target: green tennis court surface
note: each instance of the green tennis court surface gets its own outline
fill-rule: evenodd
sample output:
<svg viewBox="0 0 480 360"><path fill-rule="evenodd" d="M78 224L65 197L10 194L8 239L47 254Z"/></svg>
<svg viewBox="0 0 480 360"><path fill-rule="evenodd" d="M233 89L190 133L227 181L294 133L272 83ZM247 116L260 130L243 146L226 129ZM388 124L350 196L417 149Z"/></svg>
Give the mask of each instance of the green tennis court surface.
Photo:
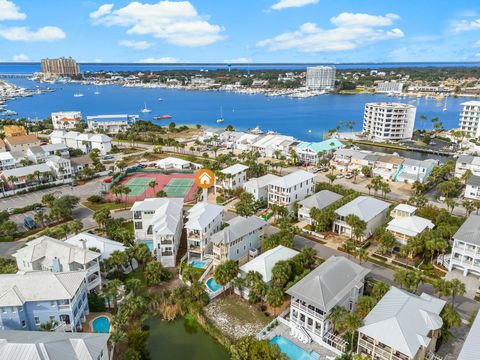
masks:
<svg viewBox="0 0 480 360"><path fill-rule="evenodd" d="M164 190L169 197L184 197L189 191L194 182L194 179L186 178L172 178L168 183Z"/></svg>
<svg viewBox="0 0 480 360"><path fill-rule="evenodd" d="M125 185L130 188L131 192L127 195L134 196L139 195L144 193L146 188L150 185L148 184L153 180L157 180L154 178L133 178Z"/></svg>

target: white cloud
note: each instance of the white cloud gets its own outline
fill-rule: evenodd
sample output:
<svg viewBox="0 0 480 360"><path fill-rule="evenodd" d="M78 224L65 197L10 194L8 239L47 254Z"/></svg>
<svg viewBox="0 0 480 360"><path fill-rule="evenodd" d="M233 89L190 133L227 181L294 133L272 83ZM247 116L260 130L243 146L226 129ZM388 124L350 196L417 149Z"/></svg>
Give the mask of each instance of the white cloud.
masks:
<svg viewBox="0 0 480 360"><path fill-rule="evenodd" d="M480 30L480 19L475 19L477 20L462 20L454 21L452 25L452 30L455 32L461 32L475 30Z"/></svg>
<svg viewBox="0 0 480 360"><path fill-rule="evenodd" d="M314 23L305 23L296 31L283 33L275 37L263 40L257 43L258 47L265 47L272 51L287 50L292 49L307 53L329 52L350 50L383 40L403 38L404 34L403 31L397 28L384 29L382 28L393 24L393 21L399 17L394 14L388 14L384 16L376 16L365 14L342 13L337 16L330 19L330 22L336 26L331 29L324 29L320 28Z"/></svg>
<svg viewBox="0 0 480 360"><path fill-rule="evenodd" d="M249 63L253 62L252 58L248 57L240 57L236 58L228 59L224 60L225 63L231 63L235 64L242 63Z"/></svg>
<svg viewBox="0 0 480 360"><path fill-rule="evenodd" d="M297 8L312 4L316 4L320 0L279 0L277 3L273 4L270 8L274 10L280 10L288 8Z"/></svg>
<svg viewBox="0 0 480 360"><path fill-rule="evenodd" d="M138 35L149 35L166 41L174 45L194 47L208 45L224 39L224 37L221 33L225 30L221 26L212 24L203 17L198 14L194 6L188 1L160 1L154 4L149 4L135 1L122 8L115 10L111 7L106 14L99 16L94 19L94 23L109 26L120 26L128 28L127 33ZM89 15L98 15L99 9Z"/></svg>
<svg viewBox="0 0 480 360"><path fill-rule="evenodd" d="M29 57L26 55L22 53L13 56L12 59L15 62L25 62L29 60Z"/></svg>
<svg viewBox="0 0 480 360"><path fill-rule="evenodd" d="M179 59L171 57L165 57L157 58L149 57L151 58L147 58L137 61L140 63L178 63L179 61Z"/></svg>
<svg viewBox="0 0 480 360"><path fill-rule="evenodd" d="M0 28L0 36L8 40L15 41L35 42L40 41L52 41L64 39L67 35L60 28L53 26L46 26L38 29L32 32L28 27L20 27Z"/></svg>
<svg viewBox="0 0 480 360"><path fill-rule="evenodd" d="M361 13L350 13L344 12L335 17L330 18L331 23L339 27L355 27L362 26L369 27L388 26L393 25L394 20L400 19L398 15L389 13L384 16L380 16Z"/></svg>
<svg viewBox="0 0 480 360"><path fill-rule="evenodd" d="M21 12L19 7L11 1L7 0L0 0L0 21L7 20L22 20L26 18L26 14Z"/></svg>
<svg viewBox="0 0 480 360"><path fill-rule="evenodd" d="M110 14L114 6L114 4L105 4L103 5L102 5L95 11L89 14L89 17L92 19L96 19L105 15Z"/></svg>
<svg viewBox="0 0 480 360"><path fill-rule="evenodd" d="M146 41L138 41L126 40L122 40L117 43L121 46L132 48L138 50L144 50L150 48L153 44L153 43Z"/></svg>

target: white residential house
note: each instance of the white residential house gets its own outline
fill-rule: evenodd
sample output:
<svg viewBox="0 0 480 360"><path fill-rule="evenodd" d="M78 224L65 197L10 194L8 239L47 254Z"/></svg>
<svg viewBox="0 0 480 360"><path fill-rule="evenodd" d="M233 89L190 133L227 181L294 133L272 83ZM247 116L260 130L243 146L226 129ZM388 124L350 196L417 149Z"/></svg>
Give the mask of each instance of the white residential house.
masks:
<svg viewBox="0 0 480 360"><path fill-rule="evenodd" d="M466 276L470 273L480 277L480 215L471 214L453 236L453 243L450 257L449 255L448 270L458 269L463 271L463 275Z"/></svg>
<svg viewBox="0 0 480 360"><path fill-rule="evenodd" d="M334 151L345 146L338 139L334 138L330 138L321 142L301 142L297 145L295 149L297 156L298 161L303 162L301 163L316 165L321 158L321 157Z"/></svg>
<svg viewBox="0 0 480 360"><path fill-rule="evenodd" d="M252 144L256 142L260 137L260 135L256 134L249 133L245 133L240 136L240 137L236 139L235 143L234 148L243 151L249 151L251 148Z"/></svg>
<svg viewBox="0 0 480 360"><path fill-rule="evenodd" d="M468 179L464 195L465 198L473 200L480 200L480 176L475 175L471 175Z"/></svg>
<svg viewBox="0 0 480 360"><path fill-rule="evenodd" d="M366 229L363 236L359 240L363 241L366 240L372 236L376 229L385 223L388 210L390 204L384 201L368 196L360 196L334 211L337 217L334 221L332 231L338 234L352 237L352 229L346 222L347 215L356 215L358 218L366 223Z"/></svg>
<svg viewBox="0 0 480 360"><path fill-rule="evenodd" d="M278 176L271 174L267 174L258 178L252 178L247 181L243 184L243 188L245 192L252 194L255 201L261 201L268 202L268 191L269 185L273 180L278 179Z"/></svg>
<svg viewBox="0 0 480 360"><path fill-rule="evenodd" d="M290 212L293 208L293 203L300 201L313 194L315 190L315 186L314 181L315 175L309 172L302 170L298 170L296 171L276 179L270 182L268 190L268 206L274 204L286 207Z"/></svg>
<svg viewBox="0 0 480 360"><path fill-rule="evenodd" d="M46 159L46 155L41 146L30 146L27 151L26 154L26 158L36 164L44 163Z"/></svg>
<svg viewBox="0 0 480 360"><path fill-rule="evenodd" d="M224 216L224 208L225 207L205 202L200 202L187 211L187 222L185 223L185 227L187 234L187 252L189 260L198 259L202 262L206 255L212 255L212 247L211 238L213 234L221 230Z"/></svg>
<svg viewBox="0 0 480 360"><path fill-rule="evenodd" d="M150 248L155 257L159 261L166 267L173 267L175 266L183 228L183 198L150 198L143 201L136 201L131 209L133 217L135 241L143 243L151 244Z"/></svg>
<svg viewBox="0 0 480 360"><path fill-rule="evenodd" d="M0 331L0 350L2 360L33 360L37 359L54 360L65 360L68 353L68 360L108 360L109 356L108 345L109 333L74 333L55 331L15 331Z"/></svg>
<svg viewBox="0 0 480 360"><path fill-rule="evenodd" d="M323 190L302 200L298 202L299 207L298 210L298 220L312 225L316 222L310 217L310 212L313 208L317 208L318 210L322 210L326 208L337 201L344 197L343 196L328 190Z"/></svg>
<svg viewBox="0 0 480 360"><path fill-rule="evenodd" d="M80 111L67 111L63 112L52 112L51 117L54 130L71 130L77 128L82 122L82 115Z"/></svg>
<svg viewBox="0 0 480 360"><path fill-rule="evenodd" d="M363 294L365 279L370 270L363 267L344 257L338 256L332 256L323 263L286 291L291 297L289 320L292 336L306 343L313 341L321 345L334 348L343 353L342 345L345 343L334 335L334 327L329 317L334 307L340 307L350 312L354 312L356 303Z"/></svg>
<svg viewBox="0 0 480 360"><path fill-rule="evenodd" d="M32 183L38 184L39 183L48 183L55 179L52 173L52 170L47 164L43 163L44 164L39 164L22 167L3 170L0 174L0 176L8 186L10 188L16 187L14 188L24 187L31 184L29 181L29 175L36 174L37 170L40 175L40 180L36 177L33 178ZM14 181L11 180L13 177Z"/></svg>
<svg viewBox="0 0 480 360"><path fill-rule="evenodd" d="M121 114L119 115L105 115L87 116L87 125L89 130L109 134L116 134L120 132L124 132L134 124L138 119L138 115L133 115Z"/></svg>
<svg viewBox="0 0 480 360"><path fill-rule="evenodd" d="M220 188L226 190L230 190L234 191L234 190L242 188L243 184L247 181L247 173L248 167L242 164L235 164L219 171L223 174L223 179L219 179L218 176L216 177L215 188L216 192Z"/></svg>
<svg viewBox="0 0 480 360"><path fill-rule="evenodd" d="M388 223L387 230L393 234L399 244L406 245L409 240L420 234L424 231L433 229L435 225L432 221L415 215L416 208L406 204L399 204L392 210L391 215L394 218Z"/></svg>
<svg viewBox="0 0 480 360"><path fill-rule="evenodd" d="M251 254L256 255L263 241L265 230L268 224L265 220L256 216L251 216L247 218L238 216L226 222L227 226L222 230L212 235L211 240L213 247L213 262L215 266L229 260L233 260L241 264L246 263L249 259Z"/></svg>
<svg viewBox="0 0 480 360"><path fill-rule="evenodd" d="M46 164L51 168L54 175L58 180L67 179L72 176L72 169L70 159L63 158L56 155L51 155L46 158Z"/></svg>
<svg viewBox="0 0 480 360"><path fill-rule="evenodd" d="M123 252L126 248L122 243L106 238L93 234L87 232L83 232L72 236L65 240L65 243L75 246L82 249L85 247L90 250L100 252L100 260L105 260L109 258L114 251L118 251Z"/></svg>
<svg viewBox="0 0 480 360"><path fill-rule="evenodd" d="M439 160L430 159L420 160L410 159L406 158L402 164L402 168L397 177L395 181L402 182L413 183L417 180L422 183L426 182L432 171L439 163Z"/></svg>
<svg viewBox="0 0 480 360"><path fill-rule="evenodd" d="M104 155L111 151L111 143L112 139L104 134L93 134L81 133L74 131L66 132L62 130L55 130L49 135L52 144L65 144L68 148L78 149L85 153L89 152L93 149L98 149L102 155Z"/></svg>
<svg viewBox="0 0 480 360"><path fill-rule="evenodd" d="M470 170L473 175L480 176L480 157L471 155L460 155L457 160L456 163L455 172L455 176L460 178L468 170Z"/></svg>
<svg viewBox="0 0 480 360"><path fill-rule="evenodd" d="M245 278L250 271L257 272L262 276L262 280L268 285L271 285L272 275L272 270L275 264L280 261L285 261L290 259L297 255L297 251L287 247L280 245L272 249L268 250L254 258L239 268L239 277ZM243 298L248 299L250 291L249 287L243 287L240 294L239 289L235 289L235 293L242 296Z"/></svg>
<svg viewBox="0 0 480 360"><path fill-rule="evenodd" d="M49 144L45 145L40 146L43 151L45 155L45 156L56 155L66 158L70 158L69 150L67 146L63 144Z"/></svg>
<svg viewBox="0 0 480 360"><path fill-rule="evenodd" d="M11 169L15 168L15 158L12 156L10 152L0 152L0 171Z"/></svg>
<svg viewBox="0 0 480 360"><path fill-rule="evenodd" d="M185 160L178 158L172 157L169 157L162 159L155 162L155 166L160 169L168 171L169 170L180 170L199 169L203 166L202 165Z"/></svg>
<svg viewBox="0 0 480 360"><path fill-rule="evenodd" d="M89 291L102 287L100 267L99 262L100 254L90 250L85 246L81 248L46 236L42 236L31 241L27 242L25 247L19 249L12 255L16 260L17 266L20 271L46 271L57 272L80 271L85 271L86 275L87 287Z"/></svg>
<svg viewBox="0 0 480 360"><path fill-rule="evenodd" d="M290 150L290 144L298 143L293 137L289 136L273 134L268 134L262 137L261 137L251 145L251 149L259 152L263 156L270 157L274 157L278 151L279 155L289 156L288 150Z"/></svg>
<svg viewBox="0 0 480 360"><path fill-rule="evenodd" d="M410 360L431 359L438 339L441 334L443 322L440 314L446 302L442 300L424 293L420 296L392 287L376 305L366 317L363 326L358 329L358 337L357 354L364 354L373 359L384 360Z"/></svg>

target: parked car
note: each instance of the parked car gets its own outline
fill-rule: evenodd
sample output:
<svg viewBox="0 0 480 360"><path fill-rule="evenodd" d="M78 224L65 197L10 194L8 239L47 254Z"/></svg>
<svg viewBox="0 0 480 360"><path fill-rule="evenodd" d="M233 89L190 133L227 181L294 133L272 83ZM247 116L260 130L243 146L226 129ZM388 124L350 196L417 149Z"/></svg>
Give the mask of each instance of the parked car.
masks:
<svg viewBox="0 0 480 360"><path fill-rule="evenodd" d="M7 209L8 214L10 214L10 215L14 213L14 208L10 207L8 208Z"/></svg>
<svg viewBox="0 0 480 360"><path fill-rule="evenodd" d="M110 160L115 158L111 155L106 155L101 158L104 160Z"/></svg>
<svg viewBox="0 0 480 360"><path fill-rule="evenodd" d="M345 176L346 179L350 179L354 177L353 174L349 173L348 172Z"/></svg>
<svg viewBox="0 0 480 360"><path fill-rule="evenodd" d="M36 213L38 213L43 212L43 208L40 206L39 206L35 208L34 211Z"/></svg>
<svg viewBox="0 0 480 360"><path fill-rule="evenodd" d="M338 174L337 174L336 178L339 179L343 178L346 176L344 174L340 173Z"/></svg>
<svg viewBox="0 0 480 360"><path fill-rule="evenodd" d="M330 170L328 168L324 167L323 167L319 170L322 172L327 172Z"/></svg>
<svg viewBox="0 0 480 360"><path fill-rule="evenodd" d="M30 230L35 229L37 226L33 219L29 216L26 216L24 219L24 226Z"/></svg>

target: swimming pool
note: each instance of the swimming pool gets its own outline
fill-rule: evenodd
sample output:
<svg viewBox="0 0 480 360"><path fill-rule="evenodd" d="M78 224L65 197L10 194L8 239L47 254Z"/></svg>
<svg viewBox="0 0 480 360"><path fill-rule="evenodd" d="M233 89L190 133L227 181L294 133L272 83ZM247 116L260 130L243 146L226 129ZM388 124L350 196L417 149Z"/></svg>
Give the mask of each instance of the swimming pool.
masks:
<svg viewBox="0 0 480 360"><path fill-rule="evenodd" d="M206 268L206 263L202 261L200 261L194 260L196 261L192 261L191 264L192 266L197 268L204 269Z"/></svg>
<svg viewBox="0 0 480 360"><path fill-rule="evenodd" d="M213 292L215 292L221 289L222 287L221 285L217 284L213 278L209 278L206 282L206 284L209 290Z"/></svg>
<svg viewBox="0 0 480 360"><path fill-rule="evenodd" d="M146 244L150 251L153 252L154 247L153 242L153 240L147 240L140 242Z"/></svg>
<svg viewBox="0 0 480 360"><path fill-rule="evenodd" d="M105 316L100 316L93 320L92 324L92 328L94 333L109 333L110 331L110 320Z"/></svg>
<svg viewBox="0 0 480 360"><path fill-rule="evenodd" d="M319 355L315 352L310 353L304 350L286 338L282 336L276 336L270 340L270 344L276 345L280 348L281 352L285 354L289 359L294 360L319 360Z"/></svg>

